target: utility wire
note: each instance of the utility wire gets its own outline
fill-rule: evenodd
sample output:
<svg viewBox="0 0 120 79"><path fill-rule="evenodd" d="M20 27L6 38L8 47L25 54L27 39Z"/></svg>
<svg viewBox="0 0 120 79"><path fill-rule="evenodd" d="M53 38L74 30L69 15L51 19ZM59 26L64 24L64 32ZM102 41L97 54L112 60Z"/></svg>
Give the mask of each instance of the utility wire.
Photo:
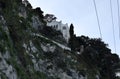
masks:
<svg viewBox="0 0 120 79"><path fill-rule="evenodd" d="M111 16L112 25L113 33L114 45L115 53L116 51L116 44L115 33L115 29L113 17L113 12L112 5L112 1L110 0L110 4Z"/></svg>
<svg viewBox="0 0 120 79"><path fill-rule="evenodd" d="M120 11L119 6L120 8L119 4L119 0L117 0L117 4L118 10L118 20L119 32L119 39L120 37Z"/></svg>
<svg viewBox="0 0 120 79"><path fill-rule="evenodd" d="M101 39L102 39L102 35L101 30L99 19L97 9L95 0L93 0L94 5L96 14L97 19L98 23L99 30Z"/></svg>

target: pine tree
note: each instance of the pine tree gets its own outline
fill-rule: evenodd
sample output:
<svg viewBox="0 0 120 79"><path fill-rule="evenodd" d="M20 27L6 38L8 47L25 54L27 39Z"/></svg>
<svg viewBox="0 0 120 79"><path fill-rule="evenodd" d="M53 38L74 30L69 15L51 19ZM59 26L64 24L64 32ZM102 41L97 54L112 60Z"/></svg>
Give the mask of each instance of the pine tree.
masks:
<svg viewBox="0 0 120 79"><path fill-rule="evenodd" d="M74 44L73 46L74 36L74 27L72 23L70 26L69 34L70 33L69 45L72 51L74 50Z"/></svg>
<svg viewBox="0 0 120 79"><path fill-rule="evenodd" d="M72 23L70 26L69 34L70 32L70 37L73 37L74 35L74 27Z"/></svg>

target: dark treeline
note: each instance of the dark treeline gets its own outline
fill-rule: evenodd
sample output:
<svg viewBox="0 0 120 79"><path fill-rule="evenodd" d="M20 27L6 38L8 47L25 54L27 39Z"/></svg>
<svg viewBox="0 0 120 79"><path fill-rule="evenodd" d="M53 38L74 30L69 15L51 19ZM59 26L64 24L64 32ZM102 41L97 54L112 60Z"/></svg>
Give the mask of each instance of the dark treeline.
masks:
<svg viewBox="0 0 120 79"><path fill-rule="evenodd" d="M116 73L116 70L120 68L120 60L118 55L114 53L111 53L111 51L108 47L108 45L103 42L100 38L90 38L87 36L83 36L77 37L74 33L74 27L72 23L70 26L70 37L69 44L68 44L71 48L72 51L78 51L82 54L79 55L79 57L83 57L86 59L84 60L88 60L86 62L94 66L95 67L97 67L100 73L101 77L101 79L119 79L116 76L115 71ZM82 52L80 51L83 50ZM81 48L82 46L82 50Z"/></svg>

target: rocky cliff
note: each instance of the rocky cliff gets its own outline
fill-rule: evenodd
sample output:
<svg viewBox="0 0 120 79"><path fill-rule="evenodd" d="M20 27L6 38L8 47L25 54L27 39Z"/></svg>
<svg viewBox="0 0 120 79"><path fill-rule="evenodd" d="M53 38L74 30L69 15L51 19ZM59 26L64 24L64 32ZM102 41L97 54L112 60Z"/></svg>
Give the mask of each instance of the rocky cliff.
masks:
<svg viewBox="0 0 120 79"><path fill-rule="evenodd" d="M25 2L22 2L22 0L0 0L0 79L103 79L102 75L101 75L100 71L100 67L97 66L93 64L86 62L90 59L85 59L86 55L82 55L83 51L89 51L96 52L94 49L94 51L88 47L87 46L84 50L82 46L80 49L82 51L72 51L71 53L71 48L68 47L67 44L63 38L61 33L51 28L46 26L46 22L42 19L44 19L43 12L40 8L32 9L32 6L25 0ZM105 79L111 79L113 78L107 77L103 78Z"/></svg>

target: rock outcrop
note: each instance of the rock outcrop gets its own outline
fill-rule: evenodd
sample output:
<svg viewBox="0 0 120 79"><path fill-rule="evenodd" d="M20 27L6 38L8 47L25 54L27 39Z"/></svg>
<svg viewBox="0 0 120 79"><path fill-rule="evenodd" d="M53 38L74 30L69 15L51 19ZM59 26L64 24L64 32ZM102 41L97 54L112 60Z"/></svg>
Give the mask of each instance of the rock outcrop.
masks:
<svg viewBox="0 0 120 79"><path fill-rule="evenodd" d="M22 1L23 0L1 0L0 3L0 79L101 79L101 75L100 73L101 69L94 64L91 64L91 62L88 63L89 60L85 60L88 59L84 57L86 57L85 53L94 49L87 47L85 49L85 45L80 46L80 51L71 51L71 48L68 47L66 42L64 43L65 39L62 39L61 33L57 32L52 29L54 31L51 32L50 28L47 27L46 23L43 18L42 11L40 11L40 8L36 9L36 10L31 7L30 3L26 0ZM45 34L43 34L47 31L43 28L48 28L48 32ZM56 39L53 39L49 37L53 37L56 36ZM52 36L46 36L50 34L49 33L49 31L50 32ZM109 79L111 78L107 77L103 79ZM60 38L58 37L57 39L57 35L61 36ZM91 52L96 52L96 50L95 50ZM93 56L95 55L91 54L89 54ZM44 29L44 32L41 31ZM118 79L120 78L115 78Z"/></svg>

